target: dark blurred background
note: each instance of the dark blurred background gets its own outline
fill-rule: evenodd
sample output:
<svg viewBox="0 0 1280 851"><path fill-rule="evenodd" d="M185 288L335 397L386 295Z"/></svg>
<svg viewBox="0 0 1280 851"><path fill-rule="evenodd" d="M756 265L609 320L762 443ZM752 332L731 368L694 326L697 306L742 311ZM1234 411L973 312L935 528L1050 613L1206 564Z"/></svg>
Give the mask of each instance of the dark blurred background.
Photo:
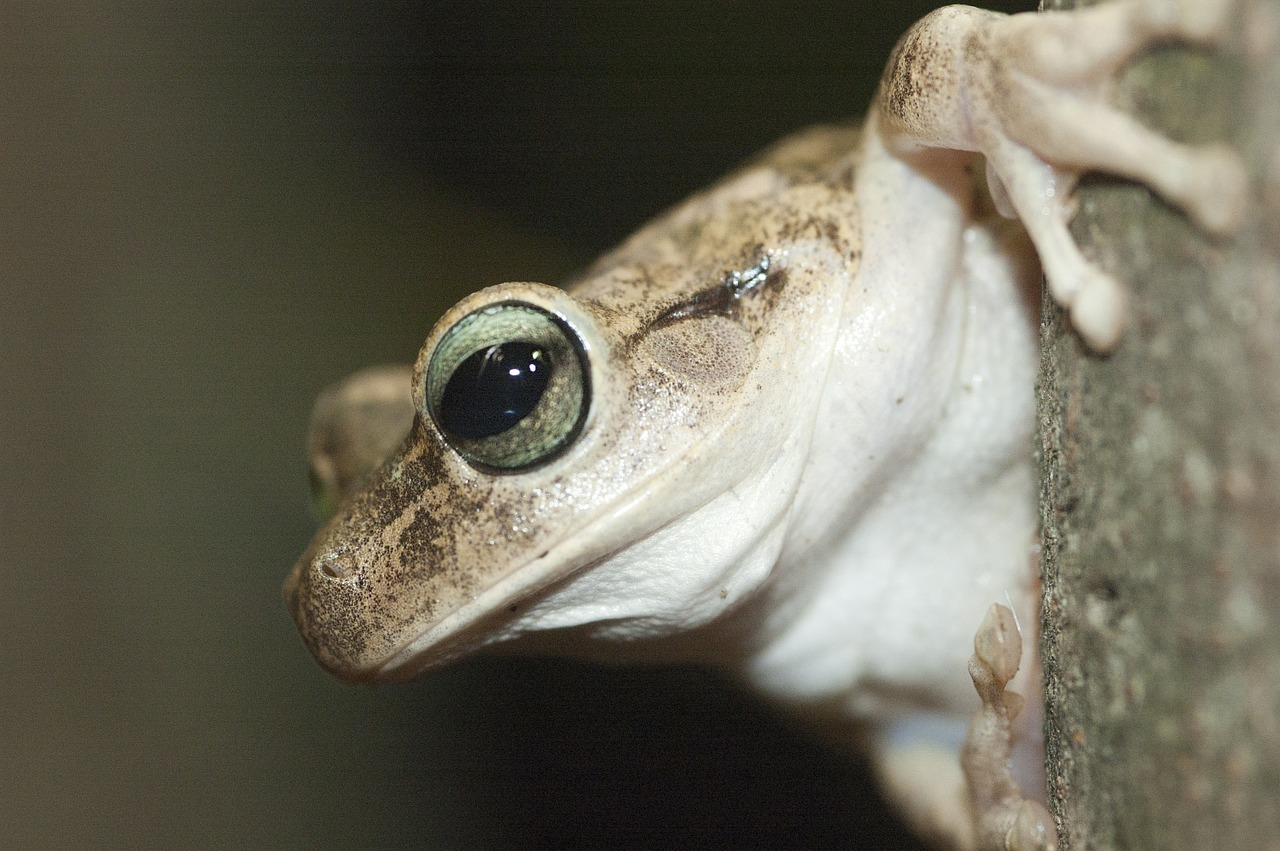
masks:
<svg viewBox="0 0 1280 851"><path fill-rule="evenodd" d="M893 41L929 4L843 2L430 2L6 0L0 12L0 684L0 847L909 847L872 795L862 767L716 679L698 672L609 670L551 662L478 659L399 687L355 688L326 678L303 650L280 601L280 582L312 532L302 440L311 401L323 384L369 363L411 360L436 317L462 293L502 280L558 281L648 218L779 136L812 122L861 116Z"/></svg>

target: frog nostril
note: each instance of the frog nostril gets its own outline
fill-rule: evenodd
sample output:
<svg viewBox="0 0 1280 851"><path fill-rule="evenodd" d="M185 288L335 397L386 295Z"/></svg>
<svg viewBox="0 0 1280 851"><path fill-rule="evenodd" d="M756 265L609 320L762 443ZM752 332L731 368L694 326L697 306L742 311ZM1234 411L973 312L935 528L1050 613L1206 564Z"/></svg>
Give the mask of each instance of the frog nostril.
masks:
<svg viewBox="0 0 1280 851"><path fill-rule="evenodd" d="M344 553L330 552L322 556L317 560L316 565L320 572L331 578L338 579L347 579L355 574L355 565Z"/></svg>

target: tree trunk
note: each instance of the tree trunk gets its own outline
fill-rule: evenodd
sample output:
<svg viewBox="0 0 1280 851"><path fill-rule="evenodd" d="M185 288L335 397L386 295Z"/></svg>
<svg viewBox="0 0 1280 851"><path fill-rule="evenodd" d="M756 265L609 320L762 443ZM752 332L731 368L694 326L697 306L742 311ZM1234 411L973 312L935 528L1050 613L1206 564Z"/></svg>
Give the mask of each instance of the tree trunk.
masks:
<svg viewBox="0 0 1280 851"><path fill-rule="evenodd" d="M1042 647L1045 669L1047 764L1051 801L1065 848L1280 849L1280 141L1280 0L1260 0L1241 15L1233 45L1224 53L1165 48L1134 66L1121 89L1118 103L1184 142L1228 140L1249 162L1255 195L1245 227L1234 240L1213 243L1144 190L1116 180L1090 179L1082 187L1074 230L1089 256L1131 288L1130 324L1120 350L1105 359L1086 353L1057 308L1045 301L1038 399L1041 442L1044 597Z"/></svg>

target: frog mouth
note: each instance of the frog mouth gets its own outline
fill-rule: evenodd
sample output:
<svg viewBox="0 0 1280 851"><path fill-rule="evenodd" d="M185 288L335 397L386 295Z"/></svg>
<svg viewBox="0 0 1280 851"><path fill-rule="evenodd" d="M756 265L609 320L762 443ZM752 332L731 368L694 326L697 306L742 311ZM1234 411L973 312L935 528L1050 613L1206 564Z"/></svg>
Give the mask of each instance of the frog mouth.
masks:
<svg viewBox="0 0 1280 851"><path fill-rule="evenodd" d="M393 584L386 579L398 570L389 550L382 545L383 527L364 515L368 513L356 505L321 530L290 573L284 588L285 601L313 657L331 674L348 682L401 682L519 634L511 627L549 592L611 558L714 498L717 489L705 487L707 482L662 468L620 501L586 512L558 538L522 554L512 553L514 564L471 593L456 593L450 603L433 611L426 607L402 620L387 612L399 596L402 606L409 601L394 586L414 584L402 573ZM445 564L430 570L424 581L438 582L458 574ZM447 562L456 557L447 550L436 554ZM666 508L656 517L652 505Z"/></svg>
<svg viewBox="0 0 1280 851"><path fill-rule="evenodd" d="M509 637L502 627L521 617L531 604L562 583L605 562L670 522L670 517L657 523L639 521L645 513L636 509L659 495L656 481L620 505L600 514L518 567L468 601L420 629L384 659L360 672L346 672L344 677L380 682L403 682ZM672 506L686 511L697 509L696 505Z"/></svg>
<svg viewBox="0 0 1280 851"><path fill-rule="evenodd" d="M370 667L364 678L377 681L402 681L476 651L510 647L516 652L543 652L586 659L598 658L603 644L610 645L609 658L616 658L619 640L638 659L673 634L698 629L750 600L769 576L781 550L799 479L783 460L756 469L752 477L761 481L793 480L795 487L768 487L769 499L753 503L760 511L742 512L742 495L735 487L692 488L682 469L676 476L658 474L622 503L607 507L458 607L405 632L411 636ZM635 557L648 564L648 552L630 558L625 553L638 547L658 552L696 553L694 560L668 559L675 566L654 583L651 577L633 587L633 593L617 590L635 576ZM698 543L708 525L718 530L718 543L703 549ZM580 577L599 568L606 572L602 583L577 584ZM600 602L596 594L602 586L618 597ZM665 505L663 515L655 518L651 505ZM664 597L676 601L667 608Z"/></svg>

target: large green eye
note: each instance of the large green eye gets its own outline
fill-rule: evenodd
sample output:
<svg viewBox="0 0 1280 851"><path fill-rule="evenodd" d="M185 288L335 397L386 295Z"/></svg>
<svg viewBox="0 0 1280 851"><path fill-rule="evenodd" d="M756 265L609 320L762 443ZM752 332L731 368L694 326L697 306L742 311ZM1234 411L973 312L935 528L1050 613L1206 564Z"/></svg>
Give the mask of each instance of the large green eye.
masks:
<svg viewBox="0 0 1280 851"><path fill-rule="evenodd" d="M467 315L446 332L432 355L426 371L425 394L429 414L450 445L476 467L499 472L519 471L547 462L567 448L581 431L590 403L589 376L582 347L572 330L552 314L528 304L506 301Z"/></svg>

